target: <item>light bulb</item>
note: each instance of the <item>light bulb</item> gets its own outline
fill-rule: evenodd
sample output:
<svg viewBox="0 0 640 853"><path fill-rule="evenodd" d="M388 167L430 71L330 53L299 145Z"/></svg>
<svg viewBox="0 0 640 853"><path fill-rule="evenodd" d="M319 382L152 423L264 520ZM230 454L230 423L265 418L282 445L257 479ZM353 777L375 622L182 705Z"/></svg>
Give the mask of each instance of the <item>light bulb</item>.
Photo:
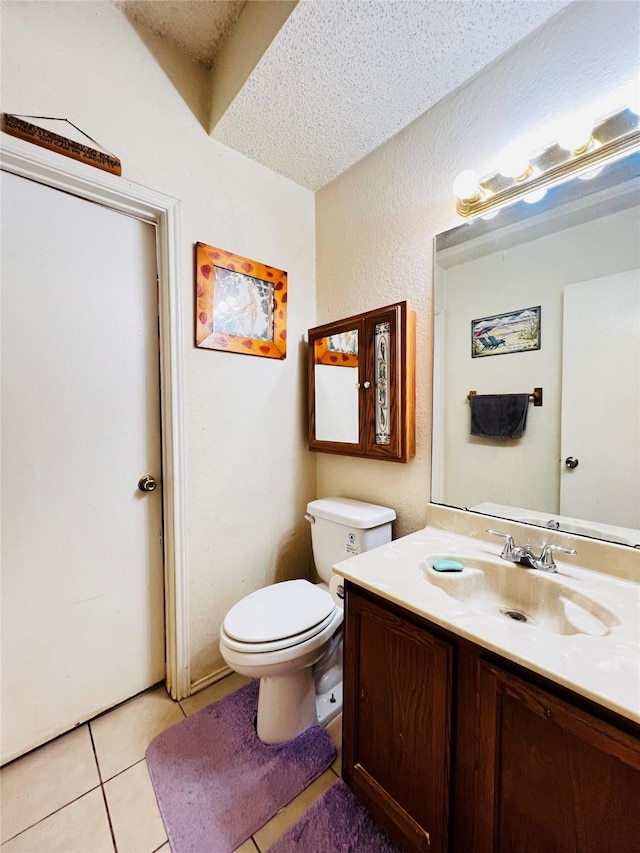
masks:
<svg viewBox="0 0 640 853"><path fill-rule="evenodd" d="M456 197L461 200L466 200L475 199L479 194L479 177L477 173L472 170L463 170L455 179L453 185L453 190Z"/></svg>
<svg viewBox="0 0 640 853"><path fill-rule="evenodd" d="M599 168L595 168L585 173L580 174L578 177L582 180L590 180L594 178L601 173L604 167L600 166Z"/></svg>
<svg viewBox="0 0 640 853"><path fill-rule="evenodd" d="M523 200L527 203L532 204L536 203L542 199L546 194L547 190L543 188L532 191L524 196Z"/></svg>
<svg viewBox="0 0 640 853"><path fill-rule="evenodd" d="M530 175L531 166L527 155L521 146L516 143L513 143L503 149L498 158L498 170L503 176L511 178L515 180L522 180Z"/></svg>
<svg viewBox="0 0 640 853"><path fill-rule="evenodd" d="M557 130L557 140L560 147L574 153L578 153L587 149L592 141L591 132L593 128L593 123L590 117L583 113L574 113L559 123Z"/></svg>

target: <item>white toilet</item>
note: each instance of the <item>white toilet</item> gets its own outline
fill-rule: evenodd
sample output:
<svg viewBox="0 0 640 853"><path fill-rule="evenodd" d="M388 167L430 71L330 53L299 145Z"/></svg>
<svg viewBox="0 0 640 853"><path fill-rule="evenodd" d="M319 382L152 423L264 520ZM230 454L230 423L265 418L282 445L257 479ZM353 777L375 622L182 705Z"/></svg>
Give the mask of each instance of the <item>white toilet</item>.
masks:
<svg viewBox="0 0 640 853"><path fill-rule="evenodd" d="M342 711L342 631L343 613L329 593L328 586L335 563L391 541L391 523L396 516L393 509L344 498L327 498L309 502L305 518L311 523L313 553L317 572L323 582L315 584L303 579L280 582L253 592L232 607L226 616L220 632L220 651L227 664L234 670L246 676L260 679L257 725L258 738L266 743L279 743L294 737L312 725L326 725Z"/></svg>

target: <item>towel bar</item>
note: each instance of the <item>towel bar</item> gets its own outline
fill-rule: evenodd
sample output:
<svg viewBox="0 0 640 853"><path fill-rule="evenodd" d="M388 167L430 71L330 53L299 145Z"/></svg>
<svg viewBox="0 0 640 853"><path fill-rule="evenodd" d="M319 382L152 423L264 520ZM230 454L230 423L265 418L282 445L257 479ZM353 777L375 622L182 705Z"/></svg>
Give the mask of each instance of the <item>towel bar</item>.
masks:
<svg viewBox="0 0 640 853"><path fill-rule="evenodd" d="M529 394L529 400L533 401L535 407L543 406L543 387L534 387L533 393ZM477 394L477 391L473 390L467 395L467 399Z"/></svg>

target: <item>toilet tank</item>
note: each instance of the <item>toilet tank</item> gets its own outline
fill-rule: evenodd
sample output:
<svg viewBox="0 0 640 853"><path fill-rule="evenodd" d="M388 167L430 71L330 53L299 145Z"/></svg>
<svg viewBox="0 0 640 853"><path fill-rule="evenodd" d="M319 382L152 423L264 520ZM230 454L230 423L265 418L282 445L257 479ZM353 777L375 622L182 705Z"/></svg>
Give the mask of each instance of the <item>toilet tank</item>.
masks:
<svg viewBox="0 0 640 853"><path fill-rule="evenodd" d="M333 565L340 561L372 549L391 541L392 522L397 516L393 509L356 500L341 498L325 498L312 501L307 505L307 514L305 518L311 523L312 546L316 569L323 582L328 583L331 578Z"/></svg>

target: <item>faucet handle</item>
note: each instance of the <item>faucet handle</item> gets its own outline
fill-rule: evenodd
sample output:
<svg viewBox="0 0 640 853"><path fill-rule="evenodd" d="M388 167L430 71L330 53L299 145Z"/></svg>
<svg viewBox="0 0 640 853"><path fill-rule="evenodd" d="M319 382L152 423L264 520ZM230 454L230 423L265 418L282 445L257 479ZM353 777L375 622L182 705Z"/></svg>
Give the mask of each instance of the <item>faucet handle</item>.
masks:
<svg viewBox="0 0 640 853"><path fill-rule="evenodd" d="M553 557L553 553L561 553L570 555L574 555L577 553L576 549L571 549L552 544L544 544L540 557L540 561L543 566L554 567L555 563Z"/></svg>
<svg viewBox="0 0 640 853"><path fill-rule="evenodd" d="M563 553L571 555L577 554L576 549L570 548L565 548L558 545L552 544L547 544L543 546L543 553L548 552L554 552Z"/></svg>
<svg viewBox="0 0 640 853"><path fill-rule="evenodd" d="M519 559L521 555L522 549L515 545L515 543L511 535L503 532L495 531L487 528L486 533L504 538L505 542L503 549L500 556L505 559L515 561Z"/></svg>
<svg viewBox="0 0 640 853"><path fill-rule="evenodd" d="M496 531L492 529L486 529L486 533L504 538L507 544L513 546L514 541L511 535L503 532Z"/></svg>

